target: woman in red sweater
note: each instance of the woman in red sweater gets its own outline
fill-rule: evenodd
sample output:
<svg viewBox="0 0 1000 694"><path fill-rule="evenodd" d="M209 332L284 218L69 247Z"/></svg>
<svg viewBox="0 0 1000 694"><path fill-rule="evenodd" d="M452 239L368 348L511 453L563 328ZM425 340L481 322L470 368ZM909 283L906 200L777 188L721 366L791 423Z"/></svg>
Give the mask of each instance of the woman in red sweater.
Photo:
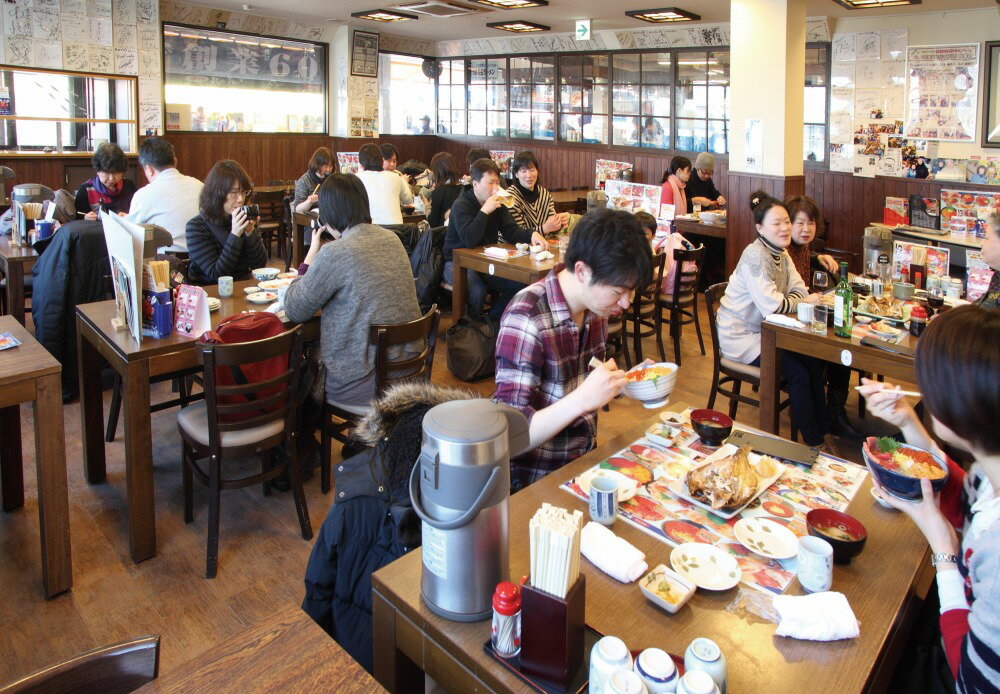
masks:
<svg viewBox="0 0 1000 694"><path fill-rule="evenodd" d="M692 163L687 157L676 156L671 159L669 168L664 173L661 182L662 189L660 205L671 204L675 206L675 215L687 214L687 202L684 188L691 175L692 169Z"/></svg>
<svg viewBox="0 0 1000 694"><path fill-rule="evenodd" d="M900 500L883 489L877 490L888 504L906 513L926 538L931 549L941 607L940 625L947 658L959 692L1000 692L1000 497L993 492L1000 488L1000 430L995 423L1000 404L1000 312L972 305L953 309L933 319L918 343L915 363L918 383L936 435L944 442L970 452L976 459L968 473L948 458L950 477L938 500L928 479L922 480L923 499L915 502ZM890 385L867 380L860 392L866 397L869 411L901 429L906 442L947 459L904 398L894 393Z"/></svg>

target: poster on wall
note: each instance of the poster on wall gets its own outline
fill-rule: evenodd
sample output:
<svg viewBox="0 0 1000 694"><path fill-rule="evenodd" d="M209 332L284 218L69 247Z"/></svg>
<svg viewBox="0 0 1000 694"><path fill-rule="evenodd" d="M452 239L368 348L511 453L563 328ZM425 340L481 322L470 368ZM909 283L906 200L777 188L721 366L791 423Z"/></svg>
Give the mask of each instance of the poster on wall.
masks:
<svg viewBox="0 0 1000 694"><path fill-rule="evenodd" d="M351 75L365 77L377 78L378 72L379 34L365 31L355 30L353 34L351 61Z"/></svg>
<svg viewBox="0 0 1000 694"><path fill-rule="evenodd" d="M763 170L763 124L761 120L755 119L747 119L745 127L745 162L744 171L751 173L761 173Z"/></svg>
<svg viewBox="0 0 1000 694"><path fill-rule="evenodd" d="M341 173L346 174L355 174L360 170L359 156L359 152L337 152L338 165Z"/></svg>
<svg viewBox="0 0 1000 694"><path fill-rule="evenodd" d="M607 204L608 208L622 209L632 213L643 211L650 213L655 217L660 216L660 203L662 192L661 186L632 183L627 181L611 179L605 182L605 190L608 200Z"/></svg>
<svg viewBox="0 0 1000 694"><path fill-rule="evenodd" d="M495 162L500 169L501 176L505 178L509 176L509 168L510 160L515 156L515 151L511 150L489 150L491 160Z"/></svg>
<svg viewBox="0 0 1000 694"><path fill-rule="evenodd" d="M905 132L907 136L932 140L972 142L976 139L977 98L979 67L979 44L960 44L941 46L912 46L907 49L907 112Z"/></svg>
<svg viewBox="0 0 1000 694"><path fill-rule="evenodd" d="M985 239L985 226L990 215L1000 213L1000 194L984 191L965 191L949 189L941 189L941 229L948 229L955 235L981 239Z"/></svg>
<svg viewBox="0 0 1000 694"><path fill-rule="evenodd" d="M595 187L603 190L605 181L619 178L623 171L632 171L632 164L627 162L622 162L611 160L597 159L595 163ZM627 178L631 178L630 173Z"/></svg>

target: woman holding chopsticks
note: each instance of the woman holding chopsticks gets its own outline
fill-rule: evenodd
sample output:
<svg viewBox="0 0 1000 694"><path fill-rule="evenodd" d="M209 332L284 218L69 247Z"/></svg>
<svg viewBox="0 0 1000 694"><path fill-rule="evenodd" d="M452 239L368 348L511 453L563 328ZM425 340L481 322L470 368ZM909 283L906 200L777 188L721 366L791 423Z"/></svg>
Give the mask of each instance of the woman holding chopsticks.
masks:
<svg viewBox="0 0 1000 694"><path fill-rule="evenodd" d="M299 213L306 213L318 205L318 190L323 181L333 170L334 155L327 147L319 147L314 152L309 163L308 170L295 182L293 204L295 211Z"/></svg>
<svg viewBox="0 0 1000 694"><path fill-rule="evenodd" d="M1000 429L995 425L1000 403L1000 312L972 305L953 309L933 319L917 344L915 361L917 380L937 438L972 454L975 460L968 473L946 457L919 420L907 400L889 384L866 380L860 390L871 413L900 428L906 442L934 453L948 462L950 477L939 498L935 498L929 479L921 480L923 499L911 502L898 499L882 489L877 489L887 504L908 514L930 544L940 603L940 627L947 659L959 692L996 691L1000 676L1000 498L994 491L1000 488Z"/></svg>

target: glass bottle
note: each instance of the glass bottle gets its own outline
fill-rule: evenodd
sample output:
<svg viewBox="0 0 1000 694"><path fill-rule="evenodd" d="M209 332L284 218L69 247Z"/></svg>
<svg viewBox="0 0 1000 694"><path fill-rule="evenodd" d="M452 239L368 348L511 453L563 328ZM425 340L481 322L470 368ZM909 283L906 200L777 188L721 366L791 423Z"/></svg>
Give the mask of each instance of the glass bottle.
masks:
<svg viewBox="0 0 1000 694"><path fill-rule="evenodd" d="M834 332L837 337L851 338L853 299L853 293L848 280L848 262L840 262L840 280L835 290L834 309Z"/></svg>

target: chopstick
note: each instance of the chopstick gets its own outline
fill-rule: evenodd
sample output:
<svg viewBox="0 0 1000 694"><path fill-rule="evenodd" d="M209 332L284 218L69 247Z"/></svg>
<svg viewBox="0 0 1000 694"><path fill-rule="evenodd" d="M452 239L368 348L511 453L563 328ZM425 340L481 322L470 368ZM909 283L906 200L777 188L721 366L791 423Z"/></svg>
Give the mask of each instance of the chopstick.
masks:
<svg viewBox="0 0 1000 694"><path fill-rule="evenodd" d="M568 511L543 502L542 506L533 516L529 524L530 558L530 585L564 599L569 589L575 583L579 573L580 555L580 537L583 515L580 510Z"/></svg>
<svg viewBox="0 0 1000 694"><path fill-rule="evenodd" d="M901 396L922 397L921 393L913 391L894 389L889 390L885 390L877 391L884 393L895 394ZM857 391L861 390L862 386L856 386L853 388Z"/></svg>

